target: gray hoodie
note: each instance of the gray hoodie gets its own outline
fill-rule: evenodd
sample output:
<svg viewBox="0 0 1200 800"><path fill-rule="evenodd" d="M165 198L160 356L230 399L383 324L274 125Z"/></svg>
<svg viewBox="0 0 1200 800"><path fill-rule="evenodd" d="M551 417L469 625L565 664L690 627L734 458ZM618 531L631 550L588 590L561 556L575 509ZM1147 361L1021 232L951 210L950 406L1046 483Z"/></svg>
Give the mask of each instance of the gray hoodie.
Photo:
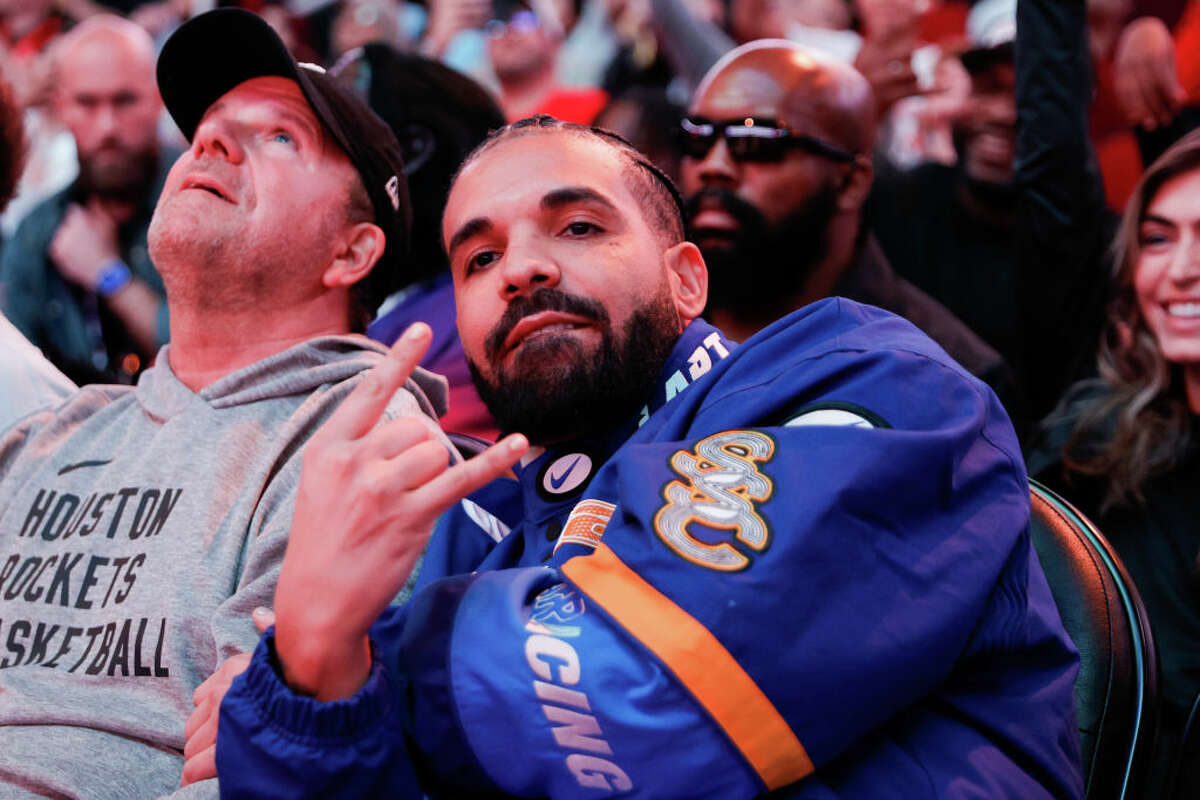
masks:
<svg viewBox="0 0 1200 800"><path fill-rule="evenodd" d="M21 796L20 786L43 795L95 798L149 798L178 788L183 761L184 724L192 710L191 692L230 655L252 649L258 638L249 614L258 605L270 606L291 520L304 443L385 349L363 336L316 338L234 372L196 393L185 387L170 370L166 346L135 387L87 386L56 409L31 416L0 436L0 797ZM435 420L445 403L445 381L420 371L393 400L387 416L421 415L445 442ZM215 781L188 790L188 796L215 796Z"/></svg>

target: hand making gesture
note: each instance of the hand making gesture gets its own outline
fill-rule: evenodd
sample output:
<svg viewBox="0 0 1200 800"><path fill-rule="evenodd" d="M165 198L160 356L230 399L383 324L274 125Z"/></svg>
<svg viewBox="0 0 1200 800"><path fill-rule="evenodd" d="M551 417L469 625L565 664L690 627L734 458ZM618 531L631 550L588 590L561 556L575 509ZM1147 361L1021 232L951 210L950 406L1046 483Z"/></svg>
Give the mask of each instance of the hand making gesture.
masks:
<svg viewBox="0 0 1200 800"><path fill-rule="evenodd" d="M413 372L431 341L431 328L417 322L397 341L383 362L374 367L311 438L305 452L292 526L275 597L275 644L286 682L296 691L324 701L349 696L364 684L371 669L367 630L404 585L439 516L467 495L505 473L528 448L526 437L513 434L470 460L450 466L446 445L424 421L413 417L383 419L388 403ZM248 666L249 655L231 657L195 694L197 709L187 724L188 742L184 784L215 775L215 745L220 703L234 678ZM269 617L254 620L263 628Z"/></svg>
<svg viewBox="0 0 1200 800"><path fill-rule="evenodd" d="M450 466L446 446L422 420L410 417L380 421L392 396L408 379L431 341L431 328L419 322L409 329L313 436L306 448L291 532L276 592L276 648L289 686L324 701L353 694L368 677L370 663L366 635L370 626L402 588L425 544L437 518L461 499L507 471L529 445L523 436L512 435L469 461Z"/></svg>

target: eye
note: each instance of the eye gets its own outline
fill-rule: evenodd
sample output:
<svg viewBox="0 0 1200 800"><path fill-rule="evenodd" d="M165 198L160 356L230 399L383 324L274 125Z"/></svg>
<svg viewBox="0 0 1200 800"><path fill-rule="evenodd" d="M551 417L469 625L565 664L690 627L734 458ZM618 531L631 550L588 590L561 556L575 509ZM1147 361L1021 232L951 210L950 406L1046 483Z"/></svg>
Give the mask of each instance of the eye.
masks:
<svg viewBox="0 0 1200 800"><path fill-rule="evenodd" d="M1154 248L1169 244L1172 239L1171 235L1163 230L1153 229L1142 231L1139 237L1139 243L1142 248Z"/></svg>
<svg viewBox="0 0 1200 800"><path fill-rule="evenodd" d="M596 225L590 222L582 221L575 221L567 225L563 232L575 237L582 237L594 233L601 232L601 229Z"/></svg>
<svg viewBox="0 0 1200 800"><path fill-rule="evenodd" d="M486 268L498 260L499 254L494 251L486 250L476 254L469 259L466 264L466 273L471 274Z"/></svg>
<svg viewBox="0 0 1200 800"><path fill-rule="evenodd" d="M295 140L291 133L283 130L278 130L271 133L270 141L291 146L295 144Z"/></svg>

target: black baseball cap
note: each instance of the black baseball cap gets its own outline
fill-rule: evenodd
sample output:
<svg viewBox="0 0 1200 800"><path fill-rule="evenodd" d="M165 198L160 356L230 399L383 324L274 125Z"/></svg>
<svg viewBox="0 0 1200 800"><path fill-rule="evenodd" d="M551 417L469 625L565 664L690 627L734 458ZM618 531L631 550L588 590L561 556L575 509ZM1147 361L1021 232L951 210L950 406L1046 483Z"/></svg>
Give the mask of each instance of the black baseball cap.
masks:
<svg viewBox="0 0 1200 800"><path fill-rule="evenodd" d="M401 145L413 212L410 258L405 267L403 284L427 280L448 267L441 239L441 219L452 178L467 155L486 139L490 131L504 127L507 118L490 94L474 80L433 59L412 53L402 52L385 43L373 42L347 52L329 70L329 74L355 91L391 127Z"/></svg>
<svg viewBox="0 0 1200 800"><path fill-rule="evenodd" d="M157 61L157 82L165 106L189 143L208 108L229 90L254 77L279 76L296 81L318 120L355 166L373 206L375 221L386 236L385 252L367 280L387 280L401 273L411 229L411 210L400 145L390 127L377 116L364 101L316 65L297 63L270 25L260 16L240 8L221 8L197 16L181 25L166 42Z"/></svg>

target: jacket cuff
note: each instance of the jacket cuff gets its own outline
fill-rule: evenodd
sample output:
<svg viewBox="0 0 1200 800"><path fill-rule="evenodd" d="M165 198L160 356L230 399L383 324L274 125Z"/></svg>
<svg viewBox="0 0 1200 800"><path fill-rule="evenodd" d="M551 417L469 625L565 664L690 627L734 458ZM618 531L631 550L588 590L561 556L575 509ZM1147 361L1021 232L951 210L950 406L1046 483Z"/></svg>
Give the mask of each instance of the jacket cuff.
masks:
<svg viewBox="0 0 1200 800"><path fill-rule="evenodd" d="M274 631L272 627L261 638L248 668L229 691L231 695L236 692L259 713L260 717L271 721L272 726L287 732L295 739L313 741L358 738L381 724L392 712L395 702L386 671L377 653L375 643L371 641L371 667L367 682L352 697L325 702L295 693L286 685L274 645Z"/></svg>

